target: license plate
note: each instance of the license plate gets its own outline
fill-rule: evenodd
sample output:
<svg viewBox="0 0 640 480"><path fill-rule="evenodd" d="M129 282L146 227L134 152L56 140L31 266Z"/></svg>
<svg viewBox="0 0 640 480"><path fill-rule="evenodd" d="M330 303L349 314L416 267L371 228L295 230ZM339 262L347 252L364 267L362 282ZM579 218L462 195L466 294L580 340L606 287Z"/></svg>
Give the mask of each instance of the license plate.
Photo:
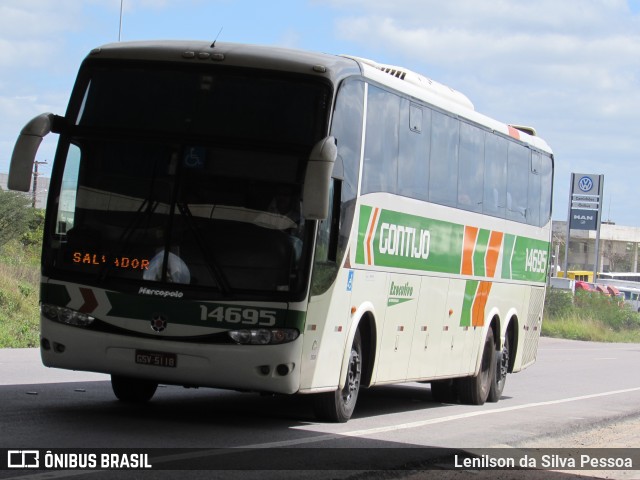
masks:
<svg viewBox="0 0 640 480"><path fill-rule="evenodd" d="M177 356L173 353L148 351L144 350L136 350L135 355L135 362L138 364L150 365L154 366L175 368L177 365Z"/></svg>

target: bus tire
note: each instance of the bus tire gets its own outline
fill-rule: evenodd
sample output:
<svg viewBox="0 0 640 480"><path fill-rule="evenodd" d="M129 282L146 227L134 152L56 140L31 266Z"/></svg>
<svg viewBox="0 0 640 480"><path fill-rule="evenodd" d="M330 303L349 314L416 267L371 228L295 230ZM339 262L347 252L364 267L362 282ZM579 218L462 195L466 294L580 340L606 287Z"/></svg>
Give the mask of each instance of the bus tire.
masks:
<svg viewBox="0 0 640 480"><path fill-rule="evenodd" d="M505 338L505 342L501 351L496 352L496 370L493 383L492 382L487 401L493 403L498 402L502 395L506 381L506 378L508 373L510 357L510 344L509 335L507 334Z"/></svg>
<svg viewBox="0 0 640 480"><path fill-rule="evenodd" d="M476 405L483 405L487 399L492 385L495 380L496 370L495 346L493 332L491 328L489 328L483 349L480 370L477 376L463 378L458 381L460 401L465 404Z"/></svg>
<svg viewBox="0 0 640 480"><path fill-rule="evenodd" d="M355 407L359 391L362 372L362 349L360 333L358 329L355 335L351 348L346 382L343 389L330 392L326 392L314 395L313 401L314 411L316 416L319 420L337 423L343 423L348 421L351 417Z"/></svg>
<svg viewBox="0 0 640 480"><path fill-rule="evenodd" d="M128 403L144 403L150 400L154 395L158 386L158 383L146 380L116 375L111 375L111 383L113 391L118 400Z"/></svg>
<svg viewBox="0 0 640 480"><path fill-rule="evenodd" d="M458 399L457 382L453 379L448 379L444 380L438 380L430 382L432 398L435 402L444 403L456 403Z"/></svg>

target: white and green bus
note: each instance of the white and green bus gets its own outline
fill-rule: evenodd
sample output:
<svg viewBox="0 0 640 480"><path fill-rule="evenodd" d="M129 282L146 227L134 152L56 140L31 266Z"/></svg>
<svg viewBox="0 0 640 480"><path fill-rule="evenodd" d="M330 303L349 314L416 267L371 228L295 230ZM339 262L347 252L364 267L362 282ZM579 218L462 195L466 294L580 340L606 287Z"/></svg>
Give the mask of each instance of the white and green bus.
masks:
<svg viewBox="0 0 640 480"><path fill-rule="evenodd" d="M466 96L412 72L363 59L239 44L179 42L136 42L109 45L93 50L82 63L65 116L42 114L25 125L12 156L9 188L27 191L40 139L50 132L59 134L48 199L42 261L41 300L41 353L45 366L110 374L115 395L126 403L150 400L159 383L287 394L310 394L319 419L345 422L351 417L360 388L407 381L429 382L435 400L479 404L500 399L507 373L518 372L535 361L541 323L549 254L553 158L549 146L530 129L505 125L476 112Z"/></svg>

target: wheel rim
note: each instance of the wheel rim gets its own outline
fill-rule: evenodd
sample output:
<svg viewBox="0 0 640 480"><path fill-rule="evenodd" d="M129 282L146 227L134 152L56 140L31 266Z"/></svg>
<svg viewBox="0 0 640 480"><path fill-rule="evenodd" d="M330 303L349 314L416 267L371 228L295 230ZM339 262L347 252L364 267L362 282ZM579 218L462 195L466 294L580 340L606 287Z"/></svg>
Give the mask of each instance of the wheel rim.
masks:
<svg viewBox="0 0 640 480"><path fill-rule="evenodd" d="M505 340L505 344L503 348L501 357L501 361L499 365L499 380L502 381L507 376L509 363L509 350L507 342Z"/></svg>
<svg viewBox="0 0 640 480"><path fill-rule="evenodd" d="M490 381L491 364L495 362L495 358L492 354L494 347L492 342L487 338L483 354L481 370L480 374L482 395L488 393L491 386Z"/></svg>
<svg viewBox="0 0 640 480"><path fill-rule="evenodd" d="M350 404L357 395L359 388L361 369L360 355L356 350L352 350L351 352L346 384L342 392L343 403L346 405Z"/></svg>

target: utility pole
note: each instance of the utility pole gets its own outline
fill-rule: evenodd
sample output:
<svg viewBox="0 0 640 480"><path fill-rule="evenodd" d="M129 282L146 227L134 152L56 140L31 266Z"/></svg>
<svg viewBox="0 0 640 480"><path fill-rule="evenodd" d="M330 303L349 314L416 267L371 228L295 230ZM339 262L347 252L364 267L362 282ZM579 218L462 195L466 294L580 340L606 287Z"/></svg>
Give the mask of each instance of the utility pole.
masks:
<svg viewBox="0 0 640 480"><path fill-rule="evenodd" d="M38 165L41 164L45 164L47 163L46 159L45 161L34 161L33 182L32 207L33 208L37 207L36 206L37 194L37 182L39 174L38 171Z"/></svg>
<svg viewBox="0 0 640 480"><path fill-rule="evenodd" d="M121 40L122 28L123 8L123 4L124 0L121 0L120 3L120 10L119 25L118 42L122 41Z"/></svg>

